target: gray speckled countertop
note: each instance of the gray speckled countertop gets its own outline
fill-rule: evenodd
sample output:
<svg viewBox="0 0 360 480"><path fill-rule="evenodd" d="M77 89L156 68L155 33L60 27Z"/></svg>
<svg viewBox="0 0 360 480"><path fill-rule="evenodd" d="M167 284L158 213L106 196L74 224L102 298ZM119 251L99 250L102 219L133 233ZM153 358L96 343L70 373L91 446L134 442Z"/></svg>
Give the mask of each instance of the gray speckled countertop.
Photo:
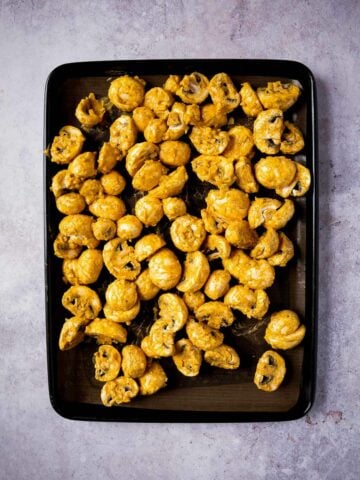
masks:
<svg viewBox="0 0 360 480"><path fill-rule="evenodd" d="M233 479L260 480L305 479L319 480L358 479L360 466L359 397L360 388L359 305L359 223L360 185L359 44L360 2L353 1L197 1L193 0L145 1L96 1L0 0L0 139L1 184L0 193L1 359L0 382L0 477L8 480L29 479L168 479ZM45 347L44 288L43 264L42 165L43 98L46 76L56 65L73 61L133 58L172 58L220 58L281 58L302 61L314 72L318 88L320 167L320 280L318 382L316 403L308 416L290 423L228 424L109 424L65 421L53 411L48 398Z"/></svg>

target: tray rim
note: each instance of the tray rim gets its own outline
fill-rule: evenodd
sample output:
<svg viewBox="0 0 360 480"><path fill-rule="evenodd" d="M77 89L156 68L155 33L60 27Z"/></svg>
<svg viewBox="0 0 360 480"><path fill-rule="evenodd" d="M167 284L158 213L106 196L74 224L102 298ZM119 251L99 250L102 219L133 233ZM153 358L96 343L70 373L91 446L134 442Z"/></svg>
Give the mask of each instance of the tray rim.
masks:
<svg viewBox="0 0 360 480"><path fill-rule="evenodd" d="M56 396L54 372L55 364L55 353L51 347L51 316L49 300L49 286L50 268L48 263L49 249L48 219L49 213L47 183L47 158L45 154L43 162L44 244L46 335L47 364L49 397L52 408L61 416L69 420L135 422L172 422L203 423L214 422L218 423L231 422L267 422L296 420L306 415L312 407L315 400L316 378L318 300L318 155L316 81L313 74L307 66L297 61L289 60L220 58L216 59L188 59L107 60L64 63L54 68L47 77L45 87L43 144L46 151L49 132L50 91L58 79L70 73L72 77L87 76L104 76L106 70L125 70L129 64L134 67L148 64L166 65L171 62L178 65L195 64L209 66L218 63L226 64L236 62L244 66L245 75L250 75L245 68L259 69L269 72L271 68L284 70L293 69L300 75L307 79L310 85L309 104L311 111L308 116L311 120L311 167L313 174L312 191L308 194L310 209L310 223L307 227L307 248L311 250L306 255L311 258L311 269L306 262L306 283L310 282L309 294L306 298L310 313L306 349L308 355L304 355L299 397L294 407L285 412L233 412L162 410L131 408L106 408L101 405L65 402ZM269 76L269 74L255 73L259 75Z"/></svg>

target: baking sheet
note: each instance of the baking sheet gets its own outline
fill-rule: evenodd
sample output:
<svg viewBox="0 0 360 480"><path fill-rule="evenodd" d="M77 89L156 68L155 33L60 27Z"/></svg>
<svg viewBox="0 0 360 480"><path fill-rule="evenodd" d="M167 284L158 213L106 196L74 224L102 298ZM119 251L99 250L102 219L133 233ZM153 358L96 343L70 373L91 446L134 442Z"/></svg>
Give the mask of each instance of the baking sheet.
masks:
<svg viewBox="0 0 360 480"><path fill-rule="evenodd" d="M316 137L315 87L313 77L307 68L296 62L260 60L202 60L156 61L91 62L64 65L53 71L49 78L46 91L45 146L49 144L60 128L67 123L79 126L74 114L77 103L91 91L98 96L105 96L111 79L125 73L142 77L147 81L147 87L162 85L169 74L185 74L196 70L210 77L214 74L223 71L229 74L237 86L246 80L256 87L273 80L298 81L303 89L302 95L296 104L286 115L288 119L297 123L305 134L306 148L294 158L311 169L313 181L312 189L305 197L296 199L296 215L285 230L296 246L296 256L285 269L276 268L276 282L268 291L271 303L269 313L263 321L250 321L238 312L233 326L226 330L225 343L235 346L241 357L240 370L227 371L203 365L200 376L193 378L186 378L178 372L170 359L161 359L169 379L167 388L150 397L138 397L129 404L109 409L101 405L100 396L101 384L94 379L92 356L97 347L94 341L88 341L69 351L61 352L57 344L62 324L69 314L61 305L62 294L68 287L62 281L61 260L53 256L52 244L58 232L58 224L62 216L56 209L54 197L49 190L52 176L63 167L44 159L47 328L48 365L50 397L54 408L65 417L100 420L197 421L211 421L282 420L300 417L307 411L313 401L315 380L317 261L316 240L317 236ZM307 327L306 339L299 347L282 353L287 365L287 376L279 390L270 394L258 390L252 382L258 357L269 347L262 338L270 312L289 307L298 312ZM195 175L191 175L184 194L190 213L197 213L202 205L208 188L198 182ZM150 301L130 326L135 338L140 338L146 334L152 321L152 305ZM94 129L90 134L84 149L97 147L98 142L104 141L104 132ZM111 278L105 267L95 288L103 294ZM235 121L248 126L249 120L240 112ZM134 200L126 196L126 191L122 195L131 210ZM120 164L119 171L124 174L124 166ZM162 228L166 229L166 221L163 221Z"/></svg>

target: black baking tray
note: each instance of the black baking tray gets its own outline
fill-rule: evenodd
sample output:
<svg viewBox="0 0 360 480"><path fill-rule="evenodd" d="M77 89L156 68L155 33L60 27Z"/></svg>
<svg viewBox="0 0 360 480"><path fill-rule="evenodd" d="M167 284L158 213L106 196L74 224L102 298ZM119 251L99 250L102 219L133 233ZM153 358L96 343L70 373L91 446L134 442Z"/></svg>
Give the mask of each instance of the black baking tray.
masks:
<svg viewBox="0 0 360 480"><path fill-rule="evenodd" d="M100 400L101 384L94 379L91 358L96 348L94 342L85 342L72 350L64 352L58 350L58 337L65 317L70 315L61 306L61 297L67 286L62 282L61 261L54 256L52 246L61 217L56 208L53 196L49 189L52 177L62 166L54 165L44 155L44 165L46 324L49 391L51 404L58 413L66 418L84 420L158 422L229 422L293 420L305 415L311 407L315 393L317 326L317 262L318 256L317 237L318 227L316 97L315 80L310 70L301 63L283 60L192 60L132 60L71 63L59 66L52 71L47 80L45 98L45 119L44 142L46 149L63 124L79 126L74 115L75 108L80 99L91 92L101 96L106 95L110 79L125 74L142 76L148 82L147 87L161 85L169 74L185 74L198 71L210 77L217 72L227 72L238 86L246 80L257 87L276 79L298 81L302 88L302 95L294 107L287 113L287 117L297 122L305 133L306 147L295 159L305 164L312 172L312 187L305 197L296 199L296 218L285 231L296 244L296 260L277 273L276 285L269 290L272 311L283 308L294 309L299 313L308 331L303 343L294 349L282 353L287 363L288 371L284 382L278 391L271 394L259 391L252 382L257 360L264 351L270 348L263 339L265 325L255 326L248 324L241 315L234 324L228 341L238 347L242 363L239 371L223 371L203 367L199 377L183 378L169 363L165 365L169 378L169 386L152 397L139 398L127 405L110 408L103 407ZM146 306L139 315L138 329L143 329L147 310Z"/></svg>

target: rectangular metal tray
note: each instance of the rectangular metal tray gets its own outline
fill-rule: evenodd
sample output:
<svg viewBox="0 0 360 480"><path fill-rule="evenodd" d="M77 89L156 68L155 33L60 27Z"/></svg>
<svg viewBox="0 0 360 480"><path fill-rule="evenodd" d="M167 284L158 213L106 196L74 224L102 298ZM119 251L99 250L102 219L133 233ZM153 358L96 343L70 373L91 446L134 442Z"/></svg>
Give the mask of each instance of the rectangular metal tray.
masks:
<svg viewBox="0 0 360 480"><path fill-rule="evenodd" d="M306 325L307 333L304 342L294 349L283 352L288 371L284 382L278 391L270 394L258 390L252 382L258 357L270 347L263 341L264 325L251 333L253 325L242 318L236 321L227 341L237 346L241 359L240 370L226 371L204 367L198 377L186 378L179 374L168 359L164 362L169 378L168 387L150 397L140 397L127 405L110 408L103 407L100 400L100 383L94 379L92 355L96 348L95 342L84 343L72 350L61 352L58 348L58 338L64 319L70 315L61 305L61 297L67 287L62 280L61 260L53 256L53 243L61 216L56 209L54 198L49 189L52 176L62 167L53 164L44 155L45 251L47 350L50 401L55 410L66 418L88 420L171 422L275 421L296 419L304 415L310 408L314 399L316 366L317 298L317 173L316 98L314 77L307 67L298 62L279 60L235 60L152 60L87 62L61 65L51 72L46 85L44 142L46 148L63 125L70 124L79 126L74 114L77 103L91 91L100 96L106 95L110 79L126 73L144 78L150 86L161 85L169 74L185 74L198 71L210 77L219 72L227 72L239 87L241 82L248 81L255 87L274 80L295 80L301 84L302 94L296 105L287 115L300 126L305 135L306 148L295 159L305 163L312 173L312 187L306 196L296 200L296 219L285 229L296 246L296 260L283 269L277 269L276 283L269 291L271 310L289 308L297 311ZM147 308L140 313L139 328L144 326Z"/></svg>

